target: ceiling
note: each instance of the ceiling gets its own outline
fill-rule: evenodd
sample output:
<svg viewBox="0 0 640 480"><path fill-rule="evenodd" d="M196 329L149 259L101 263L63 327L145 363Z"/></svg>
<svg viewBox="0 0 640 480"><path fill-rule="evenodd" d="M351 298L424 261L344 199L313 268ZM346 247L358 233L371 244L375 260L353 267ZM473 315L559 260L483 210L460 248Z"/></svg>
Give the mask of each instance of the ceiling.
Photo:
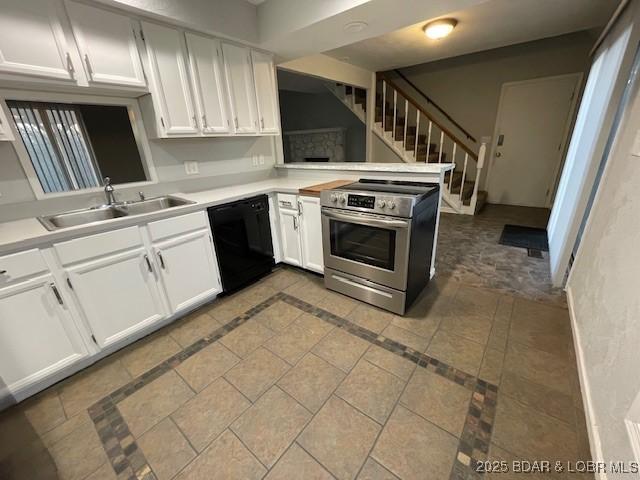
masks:
<svg viewBox="0 0 640 480"><path fill-rule="evenodd" d="M459 23L449 37L441 40L431 40L424 35L422 28L429 18L411 26L324 52L337 59L375 71L384 70L418 64L490 49L604 26L616 7L616 2L596 0L491 0L438 17L455 17Z"/></svg>

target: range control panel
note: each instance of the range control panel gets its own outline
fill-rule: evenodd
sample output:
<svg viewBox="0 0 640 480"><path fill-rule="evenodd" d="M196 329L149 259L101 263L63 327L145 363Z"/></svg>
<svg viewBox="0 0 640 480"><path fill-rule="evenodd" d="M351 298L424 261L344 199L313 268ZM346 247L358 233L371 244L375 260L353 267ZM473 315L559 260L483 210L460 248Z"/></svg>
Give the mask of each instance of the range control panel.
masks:
<svg viewBox="0 0 640 480"><path fill-rule="evenodd" d="M352 194L348 195L347 205L349 206L362 208L373 209L375 208L375 197L373 196L358 195Z"/></svg>

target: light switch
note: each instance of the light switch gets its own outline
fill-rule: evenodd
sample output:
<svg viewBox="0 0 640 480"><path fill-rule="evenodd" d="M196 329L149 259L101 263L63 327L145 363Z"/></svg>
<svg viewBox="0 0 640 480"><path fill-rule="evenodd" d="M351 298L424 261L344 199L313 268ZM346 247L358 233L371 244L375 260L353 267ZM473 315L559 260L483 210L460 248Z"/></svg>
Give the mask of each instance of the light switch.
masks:
<svg viewBox="0 0 640 480"><path fill-rule="evenodd" d="M199 169L198 162L196 161L186 161L184 162L185 170L186 174L191 175L197 174L199 173Z"/></svg>

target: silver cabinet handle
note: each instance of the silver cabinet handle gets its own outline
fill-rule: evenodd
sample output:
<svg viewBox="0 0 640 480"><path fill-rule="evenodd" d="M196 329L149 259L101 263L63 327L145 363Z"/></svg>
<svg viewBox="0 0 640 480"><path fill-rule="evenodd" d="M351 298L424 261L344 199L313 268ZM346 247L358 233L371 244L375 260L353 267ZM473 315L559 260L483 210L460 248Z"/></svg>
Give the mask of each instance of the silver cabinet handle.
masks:
<svg viewBox="0 0 640 480"><path fill-rule="evenodd" d="M235 124L235 128L238 129L238 120L236 116L234 119Z"/></svg>
<svg viewBox="0 0 640 480"><path fill-rule="evenodd" d="M71 74L75 73L75 69L70 55L68 51L66 54L67 68L67 69Z"/></svg>
<svg viewBox="0 0 640 480"><path fill-rule="evenodd" d="M192 117L193 122L194 126L197 126L197 118L195 114Z"/></svg>
<svg viewBox="0 0 640 480"><path fill-rule="evenodd" d="M281 206L292 207L292 203L289 201L280 201L280 204Z"/></svg>
<svg viewBox="0 0 640 480"><path fill-rule="evenodd" d="M346 214L333 212L327 209L322 209L322 215L326 217L352 223L391 228L408 228L410 224L408 221L398 220L388 220L379 218L364 214Z"/></svg>
<svg viewBox="0 0 640 480"><path fill-rule="evenodd" d="M298 211L299 215L302 215L302 202L300 201L297 202L298 206Z"/></svg>
<svg viewBox="0 0 640 480"><path fill-rule="evenodd" d="M50 287L54 294L57 300L60 305L64 305L63 299L62 298L55 284L52 282L51 284L50 282Z"/></svg>
<svg viewBox="0 0 640 480"><path fill-rule="evenodd" d="M3 269L4 270L0 270L0 275L2 275L7 274L7 270Z"/></svg>
<svg viewBox="0 0 640 480"><path fill-rule="evenodd" d="M159 258L161 268L164 270L165 268L165 263L162 255L161 252L157 252L158 260Z"/></svg>
<svg viewBox="0 0 640 480"><path fill-rule="evenodd" d="M87 54L86 53L84 57L88 73L93 77L93 72L89 58Z"/></svg>
<svg viewBox="0 0 640 480"><path fill-rule="evenodd" d="M207 127L206 114L205 116L203 113L202 118L203 125L206 129Z"/></svg>
<svg viewBox="0 0 640 480"><path fill-rule="evenodd" d="M261 117L261 128L263 131L265 127L264 126L264 119L265 118Z"/></svg>
<svg viewBox="0 0 640 480"><path fill-rule="evenodd" d="M153 270L152 265L149 258L147 254L145 254L144 257L145 261L147 265L148 271L151 273L153 273Z"/></svg>
<svg viewBox="0 0 640 480"><path fill-rule="evenodd" d="M298 230L298 228L297 217L293 217L293 222L294 230Z"/></svg>

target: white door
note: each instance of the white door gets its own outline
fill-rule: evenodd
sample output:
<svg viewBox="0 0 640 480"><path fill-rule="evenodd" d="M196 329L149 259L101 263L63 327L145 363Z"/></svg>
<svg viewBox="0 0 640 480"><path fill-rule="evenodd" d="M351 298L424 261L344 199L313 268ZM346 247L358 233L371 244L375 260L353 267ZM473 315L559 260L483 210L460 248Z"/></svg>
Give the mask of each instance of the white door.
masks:
<svg viewBox="0 0 640 480"><path fill-rule="evenodd" d="M160 266L160 275L172 312L175 312L186 309L222 291L219 279L217 262L214 254L212 242L208 229L179 236L165 241L154 243L154 249L157 260L156 264Z"/></svg>
<svg viewBox="0 0 640 480"><path fill-rule="evenodd" d="M227 82L227 88L232 106L233 118L233 122L236 133L256 133L258 129L257 126L257 120L255 90L249 49L231 44L223 43L223 52Z"/></svg>
<svg viewBox="0 0 640 480"><path fill-rule="evenodd" d="M64 13L59 2L55 0L2 0L0 15L0 72L18 74L62 80L74 80L74 68L80 67L72 64L70 48L66 41L61 21Z"/></svg>
<svg viewBox="0 0 640 480"><path fill-rule="evenodd" d="M230 121L228 113L228 104L225 86L224 71L220 41L188 33L186 37L189 53L189 61L194 94L198 111L198 117L203 133L208 134L228 133L230 129Z"/></svg>
<svg viewBox="0 0 640 480"><path fill-rule="evenodd" d="M580 73L520 82L503 84L494 140L494 151L488 174L488 201L492 203L538 207L548 207L553 194L554 183L557 177L576 97Z"/></svg>
<svg viewBox="0 0 640 480"><path fill-rule="evenodd" d="M67 0L66 5L71 20L74 36L84 63L85 69L89 83L139 87L145 87L146 83L134 33L136 22L129 17Z"/></svg>
<svg viewBox="0 0 640 480"><path fill-rule="evenodd" d="M55 284L52 275L47 274L7 287L0 289L0 376L11 391L16 392L70 366L87 355L85 347Z"/></svg>
<svg viewBox="0 0 640 480"><path fill-rule="evenodd" d="M160 116L161 128L165 136L197 134L199 130L195 115L194 104L187 69L187 56L183 33L174 29L144 22L143 28L150 66L150 87L155 108Z"/></svg>
<svg viewBox="0 0 640 480"><path fill-rule="evenodd" d="M300 235L302 251L302 266L307 269L320 273L324 272L323 250L322 239L322 225L320 199L316 197L299 196L300 208Z"/></svg>
<svg viewBox="0 0 640 480"><path fill-rule="evenodd" d="M258 112L260 133L279 133L279 122L276 79L273 61L271 56L257 51L252 51L253 71L255 83Z"/></svg>
<svg viewBox="0 0 640 480"><path fill-rule="evenodd" d="M279 217L282 247L282 252L283 262L297 266L302 266L301 244L300 244L298 212L294 210L279 209Z"/></svg>
<svg viewBox="0 0 640 480"><path fill-rule="evenodd" d="M98 344L104 347L129 336L137 331L158 321L166 316L154 272L153 265L144 248L137 248L128 251L96 259L67 269L73 289Z"/></svg>

